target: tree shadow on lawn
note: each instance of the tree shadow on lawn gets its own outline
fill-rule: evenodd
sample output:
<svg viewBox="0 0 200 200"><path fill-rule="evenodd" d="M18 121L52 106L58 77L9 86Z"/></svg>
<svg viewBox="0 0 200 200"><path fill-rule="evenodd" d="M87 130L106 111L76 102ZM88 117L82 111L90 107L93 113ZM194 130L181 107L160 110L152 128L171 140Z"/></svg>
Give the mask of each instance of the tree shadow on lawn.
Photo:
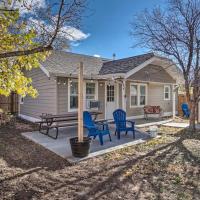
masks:
<svg viewBox="0 0 200 200"><path fill-rule="evenodd" d="M65 167L70 165L67 161L41 146L25 138L20 134L21 132L37 130L39 128L38 127L30 123L25 122L20 120L16 122L16 126L15 127L9 126L0 127L0 159L2 159L6 162L9 167L13 167L22 169L24 170L44 168L48 170L55 170L62 169Z"/></svg>
<svg viewBox="0 0 200 200"><path fill-rule="evenodd" d="M200 157L195 157L192 152L187 149L183 143L183 141L187 140L192 139L200 140L200 134L192 134L186 130L182 130L182 131L175 135L180 137L178 140L169 144L165 145L146 154L132 159L127 161L122 164L112 166L112 169L105 169L106 171L118 168L114 173L105 180L97 184L91 183L88 190L84 194L77 196L77 199L87 199L91 198L100 199L104 197L109 198L117 199L121 195L124 199L128 198L132 198L137 199L146 193L150 193L148 195L142 198L148 199L149 198L163 199L163 192L170 193L170 190L176 194L170 194L172 200L174 195L175 199L187 196L184 192L188 190L187 185L188 184L193 188L189 192L192 196L193 199L198 199L200 193L198 185L192 183L192 178L196 177L195 179L199 180L199 171ZM198 172L193 171L192 167L197 168ZM138 186L137 190L133 191L134 186ZM182 169L175 169L179 167Z"/></svg>

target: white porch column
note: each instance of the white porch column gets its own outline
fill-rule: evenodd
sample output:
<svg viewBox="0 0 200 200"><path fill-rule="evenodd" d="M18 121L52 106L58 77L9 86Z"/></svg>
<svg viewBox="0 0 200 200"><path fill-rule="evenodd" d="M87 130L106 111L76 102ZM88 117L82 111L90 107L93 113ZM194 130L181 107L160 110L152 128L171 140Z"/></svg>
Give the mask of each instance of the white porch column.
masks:
<svg viewBox="0 0 200 200"><path fill-rule="evenodd" d="M173 120L176 116L176 88L177 90L176 85L172 85L172 108Z"/></svg>
<svg viewBox="0 0 200 200"><path fill-rule="evenodd" d="M122 108L125 112L126 110L126 80L123 80L122 85Z"/></svg>

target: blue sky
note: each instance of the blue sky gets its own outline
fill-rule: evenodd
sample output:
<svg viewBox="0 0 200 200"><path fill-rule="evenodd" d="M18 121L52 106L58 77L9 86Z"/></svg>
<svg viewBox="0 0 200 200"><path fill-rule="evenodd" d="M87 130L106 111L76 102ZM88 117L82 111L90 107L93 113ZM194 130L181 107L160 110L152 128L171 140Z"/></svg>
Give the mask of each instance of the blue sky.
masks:
<svg viewBox="0 0 200 200"><path fill-rule="evenodd" d="M91 10L88 12L92 15L83 19L82 28L82 32L89 34L88 38L79 42L70 48L72 52L90 55L94 55L96 54L102 57L111 58L113 53L116 53L116 58L120 58L127 57L147 52L149 51L147 49L135 48L131 48L134 42L133 38L130 37L130 22L132 21L135 14L139 13L146 8L151 9L155 6L163 4L164 0L89 0L89 6Z"/></svg>

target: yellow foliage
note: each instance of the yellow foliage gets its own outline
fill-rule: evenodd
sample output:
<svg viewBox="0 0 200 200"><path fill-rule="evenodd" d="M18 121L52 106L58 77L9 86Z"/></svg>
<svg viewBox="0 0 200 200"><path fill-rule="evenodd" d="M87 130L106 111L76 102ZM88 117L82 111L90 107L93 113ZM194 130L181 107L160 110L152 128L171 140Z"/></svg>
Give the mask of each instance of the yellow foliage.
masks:
<svg viewBox="0 0 200 200"><path fill-rule="evenodd" d="M37 53L29 55L12 57L10 58L6 58L0 59L0 95L9 96L11 92L15 92L22 96L30 95L32 97L37 97L37 92L32 85L32 80L26 77L24 73L27 70L31 70L40 66L40 62L45 60L46 56L48 56L49 52L44 52L42 53ZM35 41L36 34L34 30L28 30L27 25L19 20L19 11L13 12L1 12L0 19L0 53L12 52L17 51L23 51L37 47L39 45Z"/></svg>

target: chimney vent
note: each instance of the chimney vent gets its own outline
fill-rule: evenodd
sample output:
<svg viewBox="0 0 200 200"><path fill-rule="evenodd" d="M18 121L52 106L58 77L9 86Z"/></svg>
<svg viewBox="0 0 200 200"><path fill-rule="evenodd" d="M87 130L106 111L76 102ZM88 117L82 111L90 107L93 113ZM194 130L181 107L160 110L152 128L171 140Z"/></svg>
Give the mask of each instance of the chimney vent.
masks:
<svg viewBox="0 0 200 200"><path fill-rule="evenodd" d="M116 54L114 52L113 54L113 60L117 59L116 58Z"/></svg>

